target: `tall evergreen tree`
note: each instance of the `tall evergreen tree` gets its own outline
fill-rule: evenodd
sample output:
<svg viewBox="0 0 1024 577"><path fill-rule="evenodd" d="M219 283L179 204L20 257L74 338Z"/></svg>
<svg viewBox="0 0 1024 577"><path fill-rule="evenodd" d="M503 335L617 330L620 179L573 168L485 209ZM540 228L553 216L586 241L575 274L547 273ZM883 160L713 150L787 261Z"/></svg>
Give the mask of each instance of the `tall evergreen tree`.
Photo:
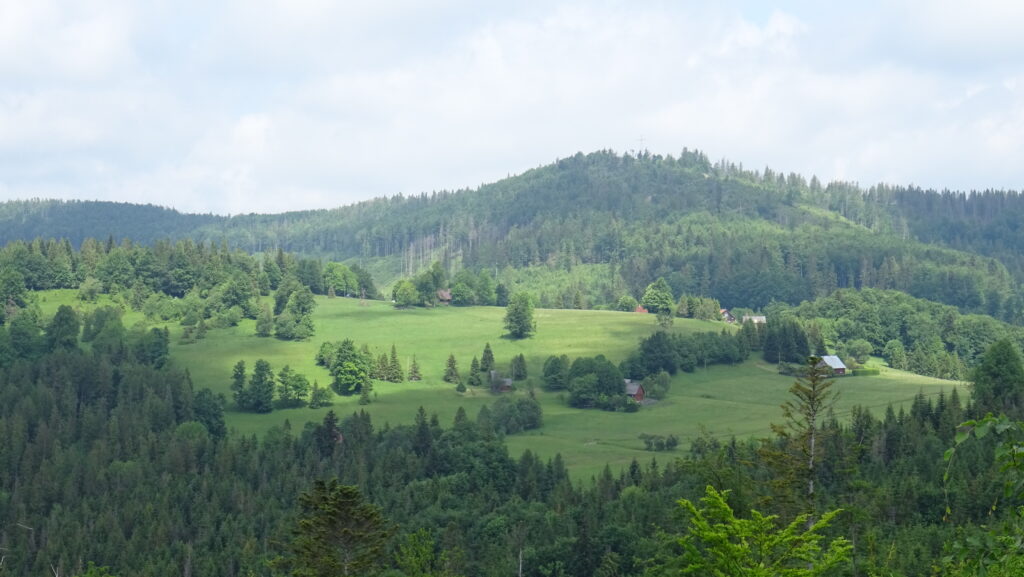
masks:
<svg viewBox="0 0 1024 577"><path fill-rule="evenodd" d="M52 351L62 349L67 350L77 348L80 325L78 314L69 305L61 305L46 329L46 336L47 350Z"/></svg>
<svg viewBox="0 0 1024 577"><path fill-rule="evenodd" d="M337 479L315 481L311 489L299 497L301 513L286 548L287 554L273 563L276 568L289 571L291 575L310 577L352 577L376 574L385 559L385 547L392 531L379 508L366 502L357 487L340 484Z"/></svg>
<svg viewBox="0 0 1024 577"><path fill-rule="evenodd" d="M459 384L461 380L457 367L457 363L453 354L450 354L447 361L443 379L446 382Z"/></svg>
<svg viewBox="0 0 1024 577"><path fill-rule="evenodd" d="M408 381L419 381L423 378L420 373L420 369L414 354L409 369Z"/></svg>
<svg viewBox="0 0 1024 577"><path fill-rule="evenodd" d="M258 359L254 365L253 373L249 382L249 410L259 413L267 413L273 411L273 403L275 384L275 378L271 367L269 363L262 359Z"/></svg>
<svg viewBox="0 0 1024 577"><path fill-rule="evenodd" d="M391 382L400 383L405 380L404 372L397 354L396 346L392 344L389 361L389 379Z"/></svg>
<svg viewBox="0 0 1024 577"><path fill-rule="evenodd" d="M506 314L504 319L505 327L512 338L519 339L526 338L532 335L536 330L536 324L534 318L534 306L532 297L528 294L523 292L519 292L512 295L506 308Z"/></svg>
<svg viewBox="0 0 1024 577"><path fill-rule="evenodd" d="M479 370L488 376L495 368L495 359L489 341L485 345L481 359L480 358Z"/></svg>
<svg viewBox="0 0 1024 577"><path fill-rule="evenodd" d="M973 385L972 392L976 415L981 416L988 412L1004 413L1012 418L1020 418L1024 409L1024 364L1016 347L1009 339L1001 339L992 344L984 353L979 364L973 370L971 376Z"/></svg>
<svg viewBox="0 0 1024 577"><path fill-rule="evenodd" d="M806 361L803 375L796 380L790 389L793 398L782 405L784 423L771 425L782 446L781 450L769 449L764 453L776 470L776 486L785 498L793 496L803 503L800 513L810 513L812 522L816 515L816 493L823 451L827 445L827 430L824 425L826 417L836 402L837 394L832 388L831 370L819 357L811 356Z"/></svg>

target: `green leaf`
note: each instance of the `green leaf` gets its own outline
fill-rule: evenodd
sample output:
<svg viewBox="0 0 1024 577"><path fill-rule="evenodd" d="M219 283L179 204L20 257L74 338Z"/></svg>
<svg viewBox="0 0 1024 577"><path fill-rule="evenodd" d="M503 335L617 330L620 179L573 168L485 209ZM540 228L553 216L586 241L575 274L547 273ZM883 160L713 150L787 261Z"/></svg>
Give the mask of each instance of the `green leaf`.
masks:
<svg viewBox="0 0 1024 577"><path fill-rule="evenodd" d="M992 421L986 421L975 429L975 434L976 438L981 439L985 437L991 431L992 427Z"/></svg>
<svg viewBox="0 0 1024 577"><path fill-rule="evenodd" d="M970 435L972 428L962 428L956 431L955 438L955 444L959 445L966 441Z"/></svg>

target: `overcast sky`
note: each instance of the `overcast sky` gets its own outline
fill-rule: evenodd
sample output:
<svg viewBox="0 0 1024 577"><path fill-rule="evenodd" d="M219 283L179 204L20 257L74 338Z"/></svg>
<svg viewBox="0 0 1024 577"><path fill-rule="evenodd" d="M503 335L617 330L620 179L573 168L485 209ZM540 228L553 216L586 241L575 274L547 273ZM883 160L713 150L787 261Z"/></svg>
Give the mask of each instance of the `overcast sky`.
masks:
<svg viewBox="0 0 1024 577"><path fill-rule="evenodd" d="M838 9L830 2L485 2L467 1L333 2L317 0L135 1L0 0L0 199L71 198L148 202L191 212L240 213L335 207L371 197L478 186L573 154L603 149L675 154L687 146L752 167L872 184L883 182L955 189L1024 189L1024 2L920 0L847 3Z"/></svg>

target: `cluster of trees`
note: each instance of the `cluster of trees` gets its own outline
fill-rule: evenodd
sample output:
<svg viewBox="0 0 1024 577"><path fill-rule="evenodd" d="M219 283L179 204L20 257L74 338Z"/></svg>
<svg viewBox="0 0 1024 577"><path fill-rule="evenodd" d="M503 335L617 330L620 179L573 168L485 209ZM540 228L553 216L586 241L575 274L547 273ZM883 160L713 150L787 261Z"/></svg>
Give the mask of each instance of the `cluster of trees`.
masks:
<svg viewBox="0 0 1024 577"><path fill-rule="evenodd" d="M360 395L360 403L364 404L369 403L374 380L396 383L421 380L422 376L415 356L412 357L407 374L405 373L396 348L393 344L389 355L384 353L375 358L366 344L358 349L351 338L336 342L323 342L315 358L317 365L325 367L332 376L331 389L340 396Z"/></svg>
<svg viewBox="0 0 1024 577"><path fill-rule="evenodd" d="M625 395L625 380L622 373L617 366L602 355L594 357L578 357L570 363L567 355L553 356L547 358L543 367L543 385L547 390L556 391L564 390L568 392L567 402L571 406L581 408L595 407L610 411L634 412L638 409L637 403Z"/></svg>
<svg viewBox="0 0 1024 577"><path fill-rule="evenodd" d="M719 333L704 332L687 335L668 333L660 330L640 341L638 349L632 352L620 365L621 372L628 378L639 380L663 372L673 375L679 371L692 372L699 366L706 368L713 364L736 364L748 359L750 350L746 336L742 331L730 331L726 329Z"/></svg>
<svg viewBox="0 0 1024 577"><path fill-rule="evenodd" d="M451 277L446 267L439 261L434 261L430 267L410 278L400 279L392 288L392 299L396 307L403 308L414 306L434 307L439 303L439 294L444 290L450 295L450 304L457 306L486 305L491 306L507 306L509 299L507 286L496 282L491 274L486 269L477 272L464 268Z"/></svg>
<svg viewBox="0 0 1024 577"><path fill-rule="evenodd" d="M656 281L647 286L638 304L648 311L658 316L658 322L664 327L671 326L673 317L693 318L704 320L722 320L720 303L716 299L705 297L683 294L676 302L672 289L663 277L659 277ZM631 296L627 295L620 298L617 303L617 309L634 311L638 303Z"/></svg>
<svg viewBox="0 0 1024 577"><path fill-rule="evenodd" d="M457 360L453 354L449 355L444 372L443 381L457 384L456 391L465 392L467 386L478 387L487 384L493 393L501 392L506 381L505 373L511 381L519 381L526 380L528 376L527 362L523 354L512 356L507 373L498 370L490 343L486 343L480 358L474 356L471 362L468 376L464 380L459 372Z"/></svg>
<svg viewBox="0 0 1024 577"><path fill-rule="evenodd" d="M862 358L866 355L881 355L892 367L926 375L954 379L966 378L982 353L997 340L1009 338L1019 346L1024 343L1024 329L983 315L964 315L954 307L912 297L906 294L890 290L863 289L837 291L831 295L793 307L776 304L772 309L773 316L791 314L801 321L812 344L812 352L819 352L825 345L842 354Z"/></svg>
<svg viewBox="0 0 1024 577"><path fill-rule="evenodd" d="M329 390L315 382L311 386L306 375L294 372L287 364L275 375L270 364L261 358L254 363L252 374L247 376L245 360L239 360L233 368L230 388L236 405L240 410L261 413L270 413L275 407L290 408L307 406L313 409L331 405L331 394Z"/></svg>
<svg viewBox="0 0 1024 577"><path fill-rule="evenodd" d="M78 289L79 299L94 302L99 294L109 294L117 305L145 313L149 320L158 322L179 321L185 328L184 343L202 339L208 329L235 326L243 319L257 319L257 334L285 339L305 339L313 334L311 315L315 307L314 294L360 294L376 299L377 292L370 274L360 267L331 262L323 268L319 260L300 258L279 250L271 255L252 256L226 247L182 241L176 243L158 242L148 247L126 241L119 244L86 239L79 250L74 250L68 241L13 242L0 249L0 299L5 305L0 312L0 325L10 310L27 307L31 290L58 288ZM260 297L272 294L274 302L273 309L260 306Z"/></svg>
<svg viewBox="0 0 1024 577"><path fill-rule="evenodd" d="M644 442L645 450L652 451L671 451L675 450L679 443L678 437L674 434L664 435L646 433L642 433L638 437Z"/></svg>
<svg viewBox="0 0 1024 577"><path fill-rule="evenodd" d="M82 315L68 305L61 305L51 320L46 321L37 305L22 308L8 307L6 324L0 324L0 367L8 366L20 359L32 360L45 354L65 350L76 350L80 342L89 344L91 349L98 354L105 354L116 360L128 360L158 368L163 367L169 359L169 332L167 328L136 326L127 329L122 322L122 311L117 307L102 306Z"/></svg>

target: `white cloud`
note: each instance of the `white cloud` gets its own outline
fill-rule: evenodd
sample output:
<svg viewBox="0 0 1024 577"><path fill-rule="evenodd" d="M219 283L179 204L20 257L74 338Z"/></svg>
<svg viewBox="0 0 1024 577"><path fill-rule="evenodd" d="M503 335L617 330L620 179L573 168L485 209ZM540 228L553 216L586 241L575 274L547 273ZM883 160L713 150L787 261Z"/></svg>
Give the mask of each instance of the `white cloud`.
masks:
<svg viewBox="0 0 1024 577"><path fill-rule="evenodd" d="M480 7L467 1L352 3L266 0L211 5L163 2L145 6L113 1L88 5L0 0L0 198L57 195L146 201L202 212L274 211L334 206L373 196L473 186L584 150L647 148L663 154L696 147L743 164L871 183L882 180L936 187L1022 187L1024 171L1017 163L1024 148L1022 64L999 54L1019 54L1022 9L987 1L977 10L914 1L863 11L807 7L763 12L759 5L696 6L672 3L539 3Z"/></svg>

